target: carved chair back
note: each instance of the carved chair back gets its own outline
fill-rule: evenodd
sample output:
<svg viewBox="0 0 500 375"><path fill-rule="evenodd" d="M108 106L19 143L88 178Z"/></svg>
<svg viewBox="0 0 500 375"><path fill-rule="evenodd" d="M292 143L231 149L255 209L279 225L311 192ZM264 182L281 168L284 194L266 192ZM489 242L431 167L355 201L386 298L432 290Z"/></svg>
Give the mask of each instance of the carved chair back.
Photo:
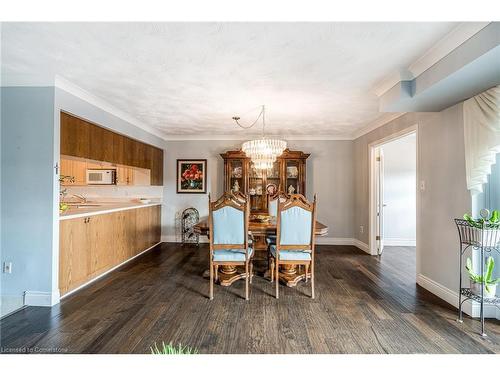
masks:
<svg viewBox="0 0 500 375"><path fill-rule="evenodd" d="M210 251L224 249L241 249L247 251L248 245L249 206L249 201L246 196L240 193L225 192L217 201L211 202L209 194L209 211Z"/></svg>
<svg viewBox="0 0 500 375"><path fill-rule="evenodd" d="M291 194L284 202L278 201L277 230L277 235L276 248L279 253L279 250L314 251L316 216L316 194L312 203L307 200L302 194Z"/></svg>
<svg viewBox="0 0 500 375"><path fill-rule="evenodd" d="M278 203L279 201L283 202L287 200L289 196L284 192L279 190L276 194L272 195L268 195L268 213L270 216L277 217L278 207Z"/></svg>

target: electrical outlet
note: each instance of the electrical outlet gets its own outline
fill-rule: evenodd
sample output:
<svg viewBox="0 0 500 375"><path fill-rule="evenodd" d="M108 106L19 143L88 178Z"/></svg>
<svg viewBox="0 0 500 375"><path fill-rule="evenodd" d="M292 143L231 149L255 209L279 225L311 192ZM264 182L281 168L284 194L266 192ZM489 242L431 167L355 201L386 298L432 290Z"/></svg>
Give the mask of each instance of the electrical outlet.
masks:
<svg viewBox="0 0 500 375"><path fill-rule="evenodd" d="M4 262L3 265L3 273L6 273L11 274L12 272L12 262Z"/></svg>
<svg viewBox="0 0 500 375"><path fill-rule="evenodd" d="M420 183L420 189L421 191L425 191L426 185L425 187L426 183L425 185L425 180L421 180Z"/></svg>
<svg viewBox="0 0 500 375"><path fill-rule="evenodd" d="M362 224L359 228L361 234L364 233L364 227Z"/></svg>

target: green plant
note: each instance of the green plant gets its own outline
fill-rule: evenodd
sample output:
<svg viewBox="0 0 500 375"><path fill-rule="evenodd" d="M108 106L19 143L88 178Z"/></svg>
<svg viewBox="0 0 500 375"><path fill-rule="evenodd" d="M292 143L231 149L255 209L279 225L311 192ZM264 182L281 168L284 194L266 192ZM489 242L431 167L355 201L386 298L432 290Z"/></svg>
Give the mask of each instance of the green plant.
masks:
<svg viewBox="0 0 500 375"><path fill-rule="evenodd" d="M499 229L500 227L500 214L498 210L493 210L491 213L490 217L487 219L481 218L475 219L469 214L464 214L463 218L472 226L480 229L484 227L484 228L491 229Z"/></svg>
<svg viewBox="0 0 500 375"><path fill-rule="evenodd" d="M495 263L493 257L487 257L486 262L486 271L484 275L476 274L473 270L472 266L472 262L470 258L467 258L466 263L466 269L470 279L471 280L476 283L484 284L487 291L490 292L489 286L498 284L500 282L500 278L492 279L493 271Z"/></svg>
<svg viewBox="0 0 500 375"><path fill-rule="evenodd" d="M64 175L60 175L59 178L59 182L61 183L65 181L72 182L76 181L75 180L74 176Z"/></svg>
<svg viewBox="0 0 500 375"><path fill-rule="evenodd" d="M150 347L151 351L151 354L198 354L197 350L188 346L184 346L184 348L180 343L177 347L172 344L173 343L165 344L163 341L159 349L156 343L154 343L154 346Z"/></svg>
<svg viewBox="0 0 500 375"><path fill-rule="evenodd" d="M69 207L66 203L63 202L64 199L67 193L67 189L62 187L62 183L66 181L69 182L73 183L76 179L72 176L66 175L61 175L59 176L60 190L59 194L60 196L59 211L62 212L66 211Z"/></svg>

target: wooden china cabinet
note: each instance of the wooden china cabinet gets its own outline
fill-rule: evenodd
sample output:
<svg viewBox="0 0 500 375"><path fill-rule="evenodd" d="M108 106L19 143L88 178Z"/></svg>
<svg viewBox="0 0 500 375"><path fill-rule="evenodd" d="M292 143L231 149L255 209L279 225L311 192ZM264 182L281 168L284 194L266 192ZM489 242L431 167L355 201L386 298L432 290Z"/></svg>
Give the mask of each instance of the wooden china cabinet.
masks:
<svg viewBox="0 0 500 375"><path fill-rule="evenodd" d="M274 185L278 191L282 191L289 192L290 187L293 187L293 192L305 195L306 181L306 160L310 154L303 153L302 151L293 151L286 149L280 157L278 157L272 169L268 171L259 171L252 167L252 162L241 150L233 151L228 151L221 155L224 160L224 186L226 191L237 189L250 196L250 206L252 214L267 213L267 201L268 189L273 187L269 185Z"/></svg>

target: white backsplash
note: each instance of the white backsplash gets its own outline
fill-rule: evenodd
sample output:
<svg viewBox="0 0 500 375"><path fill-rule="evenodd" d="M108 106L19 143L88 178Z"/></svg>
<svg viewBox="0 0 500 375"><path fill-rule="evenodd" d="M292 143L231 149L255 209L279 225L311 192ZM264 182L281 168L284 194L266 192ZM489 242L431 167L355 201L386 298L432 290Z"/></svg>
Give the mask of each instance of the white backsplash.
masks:
<svg viewBox="0 0 500 375"><path fill-rule="evenodd" d="M70 199L73 194L81 195L87 198L100 199L110 198L115 199L122 199L131 200L137 198L151 198L162 199L163 195L163 186L66 186L67 190L66 198Z"/></svg>

